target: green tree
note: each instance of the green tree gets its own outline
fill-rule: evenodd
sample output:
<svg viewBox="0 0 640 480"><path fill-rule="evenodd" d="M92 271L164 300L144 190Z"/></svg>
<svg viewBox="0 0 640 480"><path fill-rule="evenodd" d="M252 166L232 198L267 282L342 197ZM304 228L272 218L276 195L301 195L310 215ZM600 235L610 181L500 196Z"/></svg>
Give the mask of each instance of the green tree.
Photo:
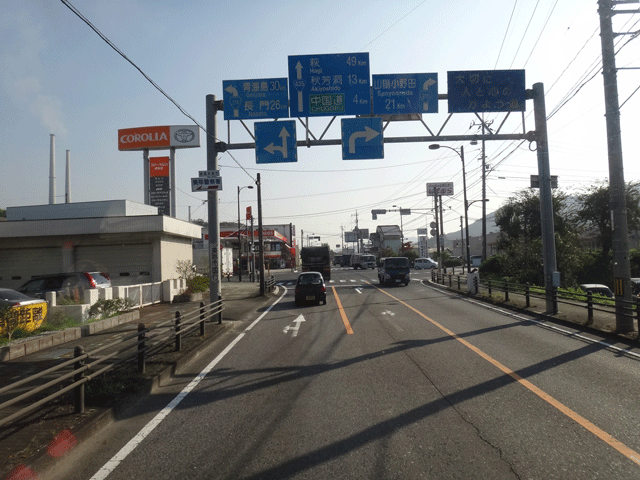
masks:
<svg viewBox="0 0 640 480"><path fill-rule="evenodd" d="M0 217L5 218L6 218L6 209L1 209L0 207Z"/></svg>
<svg viewBox="0 0 640 480"><path fill-rule="evenodd" d="M496 224L500 229L497 246L502 255L501 260L498 264L501 270L500 275L510 277L521 283L544 284L540 207L539 190L526 189L519 192L495 213ZM567 194L555 190L552 194L557 267L563 274L564 283L571 285L576 283L576 277L580 264L580 251L574 222L567 208Z"/></svg>
<svg viewBox="0 0 640 480"><path fill-rule="evenodd" d="M603 258L607 257L612 248L612 231L611 222L610 189L608 182L603 181L584 190L578 197L579 204L575 215L578 225L584 230L592 229L597 233L601 249L601 254ZM640 229L640 183L629 182L626 187L627 222L629 231Z"/></svg>

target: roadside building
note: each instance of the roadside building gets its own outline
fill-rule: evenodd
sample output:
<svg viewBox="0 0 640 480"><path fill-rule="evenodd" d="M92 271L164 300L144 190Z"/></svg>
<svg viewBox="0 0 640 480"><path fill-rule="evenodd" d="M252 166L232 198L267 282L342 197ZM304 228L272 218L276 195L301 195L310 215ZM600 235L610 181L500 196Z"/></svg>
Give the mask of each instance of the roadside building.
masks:
<svg viewBox="0 0 640 480"><path fill-rule="evenodd" d="M16 288L32 276L56 273L80 271L98 271L108 273L114 286L161 281L177 278L175 267L178 260L192 261L192 240L200 238L200 227L191 223L158 214L158 208L125 200L102 201L13 207L7 207L7 220L0 223L0 287Z"/></svg>

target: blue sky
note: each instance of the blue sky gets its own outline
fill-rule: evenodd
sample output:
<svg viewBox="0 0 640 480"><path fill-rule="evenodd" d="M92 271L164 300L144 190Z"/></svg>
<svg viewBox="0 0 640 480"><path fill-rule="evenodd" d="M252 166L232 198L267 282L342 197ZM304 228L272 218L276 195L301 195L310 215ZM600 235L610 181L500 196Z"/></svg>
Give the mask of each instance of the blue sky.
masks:
<svg viewBox="0 0 640 480"><path fill-rule="evenodd" d="M74 6L185 110L204 126L206 94L222 97L222 80L286 77L288 55L369 52L371 74L438 72L439 93L446 93L447 70L525 69L527 89L539 81L545 85L548 116L584 82L584 86L549 119L551 173L558 176L561 187L572 192L608 177L597 2L584 0L388 1L228 1L72 0ZM152 125L179 125L193 123L59 0L2 0L0 19L0 142L2 146L0 207L48 204L49 134L56 134L56 202L64 202L65 150L71 150L71 201L122 199L144 202L142 153L117 151L117 129ZM403 217L405 236L411 238L433 218L423 212L432 206L424 191L426 182L454 182L456 194L445 202L445 231L457 232L462 209L462 180L460 159L448 149L429 150L427 144L385 144L384 159L343 161L340 146L299 148L297 163L256 165L254 150L235 150L219 157L224 189L220 194L220 219L237 220L237 187L252 184L257 172L261 172L264 223L293 223L307 234L315 233L333 247L340 242L340 233L358 226L372 230L379 224L401 224L396 212L371 220L371 208L416 208L415 214ZM488 142L487 208L492 212L529 183L529 175L537 173L537 159L527 143ZM189 205L194 219L206 217L205 194L192 193L189 180L207 167L204 139L201 148L177 151L177 217L187 219ZM626 181L640 180L637 144L639 93L622 106L622 134ZM469 201L481 198L479 146L465 145ZM638 41L619 37L618 67L639 67ZM446 125L449 135L475 132L478 120L471 114L456 114ZM621 70L618 75L621 104L640 84L638 70ZM395 122L384 133L393 136L428 135L420 122ZM425 123L436 132L446 119L447 102L440 101L438 114L423 115ZM638 30L638 15L617 15L614 27L616 31ZM230 126L232 144L252 141L241 124L235 120ZM331 117L312 118L310 128L317 136L326 128ZM255 189L241 191L241 209L251 204L256 212ZM505 123L502 133L523 129L515 115ZM218 138L228 140L227 123L218 115ZM525 130L533 130L533 105L527 102ZM325 138L340 138L339 119L329 129ZM480 203L470 206L470 223L481 217ZM505 114L487 114L497 126ZM303 127L298 123L298 139L303 139Z"/></svg>

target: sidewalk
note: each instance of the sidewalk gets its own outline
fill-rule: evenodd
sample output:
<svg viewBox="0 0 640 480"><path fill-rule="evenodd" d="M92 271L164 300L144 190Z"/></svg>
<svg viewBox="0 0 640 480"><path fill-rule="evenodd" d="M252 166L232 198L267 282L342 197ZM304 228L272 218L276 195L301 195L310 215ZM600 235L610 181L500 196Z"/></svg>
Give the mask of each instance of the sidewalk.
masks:
<svg viewBox="0 0 640 480"><path fill-rule="evenodd" d="M119 405L103 406L89 406L83 414L75 415L68 396L50 402L24 418L7 426L0 427L0 478L13 478L10 474L19 464L28 464L32 472L42 468L51 460L50 449L62 431L79 441L113 420ZM135 332L140 321L149 327L174 318L177 310L183 315L199 310L200 302L166 303L152 305L139 310L139 315L132 315L130 321L98 332L39 350L12 360L0 362L0 388L56 365L73 357L74 348L79 345L89 352L120 337ZM150 358L145 375L145 385L138 391L137 395L149 393L159 383L160 379L168 377L182 364L186 363L196 353L224 333L234 322L241 321L267 303L269 298L259 296L259 283L239 282L236 277L229 282L221 281L221 293L223 301L222 324L218 324L217 317L206 322L206 333L204 338L193 332L183 339L182 350L174 353L171 348ZM0 396L0 403L16 396L16 391ZM48 379L38 379L37 384L43 384L59 372ZM2 411L0 416L7 416L11 413ZM208 292L203 301L208 304ZM34 388L33 384L23 388ZM32 478L28 476L14 478Z"/></svg>

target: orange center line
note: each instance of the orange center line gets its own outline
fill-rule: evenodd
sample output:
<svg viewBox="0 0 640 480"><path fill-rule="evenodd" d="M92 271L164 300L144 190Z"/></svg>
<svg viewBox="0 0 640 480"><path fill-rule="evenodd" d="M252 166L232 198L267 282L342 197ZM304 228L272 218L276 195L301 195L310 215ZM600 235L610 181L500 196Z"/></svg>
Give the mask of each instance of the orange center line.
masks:
<svg viewBox="0 0 640 480"><path fill-rule="evenodd" d="M347 334L352 334L354 333L351 326L340 300L337 293L336 289L332 286L333 293L336 299L340 314L343 322L346 329Z"/></svg>
<svg viewBox="0 0 640 480"><path fill-rule="evenodd" d="M455 333L424 314L408 304L385 291L368 282L365 282L397 301L428 321L441 330L496 367L543 400L555 408L625 456L636 464L640 465L640 453L628 447L600 428L542 390L475 346L460 337Z"/></svg>

